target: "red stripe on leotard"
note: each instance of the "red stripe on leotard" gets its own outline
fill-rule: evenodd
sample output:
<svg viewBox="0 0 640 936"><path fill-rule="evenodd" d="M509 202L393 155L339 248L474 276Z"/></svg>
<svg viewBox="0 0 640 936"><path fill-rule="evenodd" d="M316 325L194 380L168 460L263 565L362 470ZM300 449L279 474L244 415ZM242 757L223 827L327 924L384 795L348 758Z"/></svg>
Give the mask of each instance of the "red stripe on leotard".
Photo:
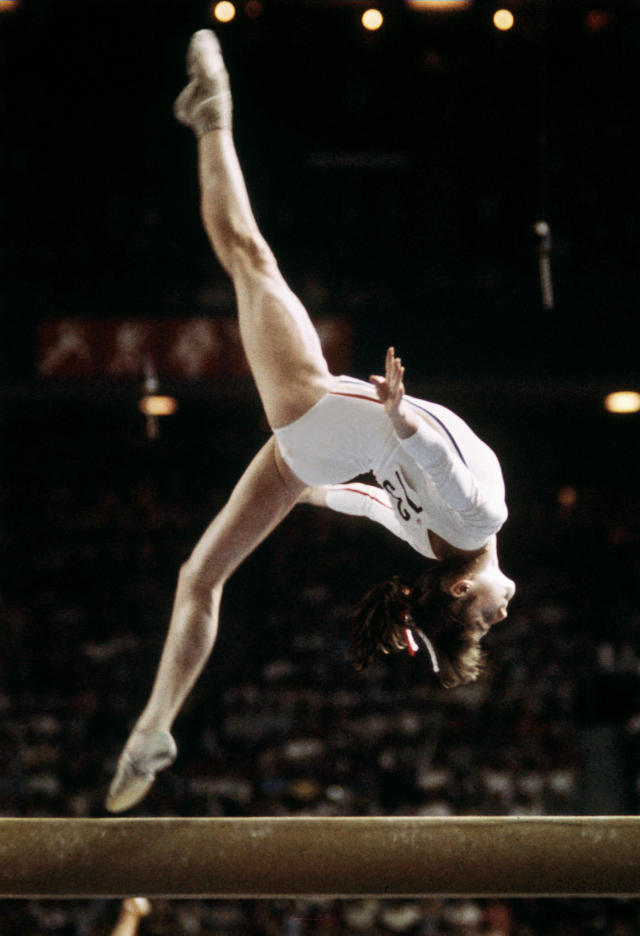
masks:
<svg viewBox="0 0 640 936"><path fill-rule="evenodd" d="M380 500L376 497L368 493L355 488L345 487L341 487L339 490L353 493L357 493L358 495L367 497L387 509L393 510L393 508L388 504Z"/></svg>
<svg viewBox="0 0 640 936"><path fill-rule="evenodd" d="M382 401L379 400L372 397L368 397L364 395L352 393L347 393L334 391L330 391L330 395L339 395L344 397L348 397L362 399L382 405Z"/></svg>

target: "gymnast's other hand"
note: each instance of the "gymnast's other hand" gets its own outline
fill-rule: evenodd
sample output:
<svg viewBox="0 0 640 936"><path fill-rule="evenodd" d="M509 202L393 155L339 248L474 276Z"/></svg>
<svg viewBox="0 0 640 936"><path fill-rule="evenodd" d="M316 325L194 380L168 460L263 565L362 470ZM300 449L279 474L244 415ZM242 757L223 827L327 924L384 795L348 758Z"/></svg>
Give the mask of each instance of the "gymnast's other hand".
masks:
<svg viewBox="0 0 640 936"><path fill-rule="evenodd" d="M386 353L385 364L385 376L373 375L369 378L375 387L379 399L392 422L396 433L401 438L407 438L414 434L417 428L417 423L414 416L407 407L404 399L405 389L403 380L405 370L400 358L395 356L395 351L394 347L389 347Z"/></svg>

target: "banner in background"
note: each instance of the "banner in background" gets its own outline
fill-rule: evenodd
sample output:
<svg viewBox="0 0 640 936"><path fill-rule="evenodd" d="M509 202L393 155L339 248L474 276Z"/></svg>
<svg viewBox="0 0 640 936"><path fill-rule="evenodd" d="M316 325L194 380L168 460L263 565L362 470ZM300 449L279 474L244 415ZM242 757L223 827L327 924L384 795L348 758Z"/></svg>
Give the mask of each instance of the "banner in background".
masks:
<svg viewBox="0 0 640 936"><path fill-rule="evenodd" d="M237 319L230 317L199 317L150 319L151 318L97 320L78 318L64 318L44 321L40 327L38 345L38 373L42 378L67 379L101 377L140 380L151 362L159 379L212 379L251 376L240 340ZM323 318L314 321L330 368L334 373L349 373L351 357L351 327L343 318Z"/></svg>

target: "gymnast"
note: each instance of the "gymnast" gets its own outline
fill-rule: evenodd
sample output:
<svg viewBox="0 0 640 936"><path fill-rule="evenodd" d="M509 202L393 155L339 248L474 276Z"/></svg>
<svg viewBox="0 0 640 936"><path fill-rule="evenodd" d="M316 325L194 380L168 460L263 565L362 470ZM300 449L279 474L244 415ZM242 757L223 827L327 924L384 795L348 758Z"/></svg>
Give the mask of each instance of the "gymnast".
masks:
<svg viewBox="0 0 640 936"><path fill-rule="evenodd" d="M308 503L376 520L432 561L415 582L395 577L372 589L355 612L352 648L355 665L364 668L374 653L424 648L437 679L446 689L477 679L482 667L481 639L493 625L504 620L516 586L499 569L495 537L507 517L502 473L496 456L457 415L444 407L405 394L403 365L392 347L387 350L383 375L373 375L369 382L330 373L315 329L305 309L286 284L254 218L232 137L232 105L228 76L216 35L207 29L192 36L187 55L188 83L175 103L176 119L192 129L197 139L202 218L213 250L234 284L242 342L272 434L241 477L222 511L215 517L180 570L170 624L150 698L125 745L105 804L112 813L125 811L144 798L158 771L172 764L178 752L170 728L211 653L216 639L222 589L228 577L298 503ZM372 471L378 485L349 481Z"/></svg>

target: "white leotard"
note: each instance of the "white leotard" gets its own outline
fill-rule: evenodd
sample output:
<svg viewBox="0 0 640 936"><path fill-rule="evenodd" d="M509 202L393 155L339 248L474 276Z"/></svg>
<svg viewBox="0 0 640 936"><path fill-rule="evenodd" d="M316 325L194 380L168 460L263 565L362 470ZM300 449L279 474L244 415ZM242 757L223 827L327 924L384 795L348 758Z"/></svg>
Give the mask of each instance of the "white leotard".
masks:
<svg viewBox="0 0 640 936"><path fill-rule="evenodd" d="M503 477L497 457L460 417L443 406L405 395L405 400L420 417L418 431L408 439L399 439L372 384L345 376L336 378L334 388L297 421L274 432L283 456L296 475L308 485L326 487L326 504L336 511L366 516L388 528L425 556L435 559L428 535L430 529L456 548L467 550L479 549L502 526L507 516ZM380 487L359 483L342 483L372 471Z"/></svg>

